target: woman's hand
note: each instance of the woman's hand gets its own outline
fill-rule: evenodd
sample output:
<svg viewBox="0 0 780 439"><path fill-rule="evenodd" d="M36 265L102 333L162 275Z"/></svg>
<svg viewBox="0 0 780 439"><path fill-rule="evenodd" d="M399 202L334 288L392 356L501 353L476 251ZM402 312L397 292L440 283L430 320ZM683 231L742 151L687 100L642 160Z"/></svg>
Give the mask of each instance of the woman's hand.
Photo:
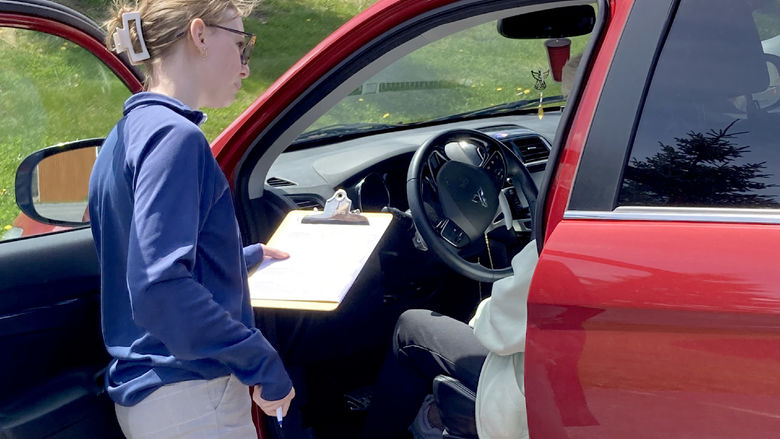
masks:
<svg viewBox="0 0 780 439"><path fill-rule="evenodd" d="M256 385L252 395L252 399L267 416L274 417L276 416L276 409L281 406L282 410L282 415L286 416L291 402L295 395L294 386L284 398L274 401L268 401L263 399L261 396L262 385Z"/></svg>
<svg viewBox="0 0 780 439"><path fill-rule="evenodd" d="M264 244L261 244L262 249L264 258L267 258L280 260L289 258L289 254L281 250L268 246Z"/></svg>

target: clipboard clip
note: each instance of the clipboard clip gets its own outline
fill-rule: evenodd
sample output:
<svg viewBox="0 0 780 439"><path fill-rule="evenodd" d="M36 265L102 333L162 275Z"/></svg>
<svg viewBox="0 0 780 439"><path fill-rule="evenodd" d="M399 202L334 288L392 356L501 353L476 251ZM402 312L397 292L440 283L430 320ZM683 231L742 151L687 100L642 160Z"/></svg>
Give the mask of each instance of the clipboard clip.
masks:
<svg viewBox="0 0 780 439"><path fill-rule="evenodd" d="M368 219L357 210L351 210L352 202L343 189L338 189L331 198L326 201L323 213L308 215L302 218L301 222L305 224L346 224L369 225Z"/></svg>

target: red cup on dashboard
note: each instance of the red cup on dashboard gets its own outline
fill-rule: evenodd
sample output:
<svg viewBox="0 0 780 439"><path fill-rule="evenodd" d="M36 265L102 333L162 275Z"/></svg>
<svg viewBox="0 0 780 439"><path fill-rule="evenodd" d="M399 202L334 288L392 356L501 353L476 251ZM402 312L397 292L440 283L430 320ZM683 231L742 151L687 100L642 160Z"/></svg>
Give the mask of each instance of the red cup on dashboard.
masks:
<svg viewBox="0 0 780 439"><path fill-rule="evenodd" d="M548 54L553 80L560 83L562 76L562 69L566 62L570 56L570 49L571 41L567 38L555 38L546 40L545 44Z"/></svg>

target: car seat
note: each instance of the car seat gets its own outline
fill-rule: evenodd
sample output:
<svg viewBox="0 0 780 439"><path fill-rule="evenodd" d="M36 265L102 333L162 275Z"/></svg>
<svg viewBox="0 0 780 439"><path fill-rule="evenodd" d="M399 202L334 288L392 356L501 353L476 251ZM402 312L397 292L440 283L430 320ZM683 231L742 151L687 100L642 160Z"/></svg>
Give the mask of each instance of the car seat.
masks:
<svg viewBox="0 0 780 439"><path fill-rule="evenodd" d="M433 395L439 410L443 426L444 426L443 439L477 439L477 435L475 415L475 408L476 394L458 380L452 377L444 375L437 375L433 381Z"/></svg>

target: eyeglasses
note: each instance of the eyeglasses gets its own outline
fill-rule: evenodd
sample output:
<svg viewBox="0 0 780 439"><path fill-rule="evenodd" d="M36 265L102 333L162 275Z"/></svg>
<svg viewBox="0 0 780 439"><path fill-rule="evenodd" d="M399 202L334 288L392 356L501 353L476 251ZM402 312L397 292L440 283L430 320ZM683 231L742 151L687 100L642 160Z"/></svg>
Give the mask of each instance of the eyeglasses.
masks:
<svg viewBox="0 0 780 439"><path fill-rule="evenodd" d="M244 42L241 48L240 60L243 65L247 65L251 56L254 45L256 41L256 34L249 33L226 27L218 25L207 25L208 26L218 28L226 31L238 34L244 36ZM173 38L178 39L184 36L188 32L182 31Z"/></svg>
<svg viewBox="0 0 780 439"><path fill-rule="evenodd" d="M256 41L256 35L249 33L226 27L218 25L206 25L208 26L218 28L230 32L244 36L244 42L241 48L241 53L240 55L242 65L247 65L251 56L254 45Z"/></svg>

